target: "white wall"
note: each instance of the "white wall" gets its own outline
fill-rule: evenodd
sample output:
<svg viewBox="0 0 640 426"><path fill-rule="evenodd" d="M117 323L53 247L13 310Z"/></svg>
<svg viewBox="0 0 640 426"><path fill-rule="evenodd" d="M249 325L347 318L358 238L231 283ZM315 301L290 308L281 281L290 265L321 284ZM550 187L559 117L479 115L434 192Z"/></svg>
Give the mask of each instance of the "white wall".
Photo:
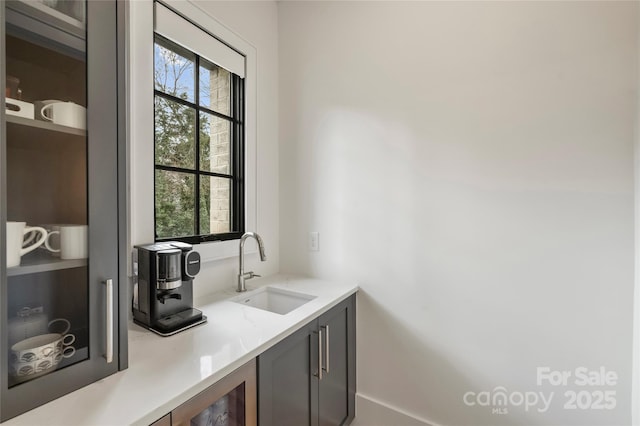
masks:
<svg viewBox="0 0 640 426"><path fill-rule="evenodd" d="M640 425L640 260L636 254L635 259L635 282L634 315L634 341L633 362L634 366L633 371L632 401L633 405L632 419L635 426ZM640 120L636 117L636 128L634 152L635 190L635 217L637 223L640 213ZM635 230L635 253L640 253L640 228L636 223ZM640 115L640 90L636 94L636 110ZM636 70L638 81L640 81L640 62ZM640 42L640 31L638 31L637 36ZM640 20L640 8L638 8L638 15Z"/></svg>
<svg viewBox="0 0 640 426"><path fill-rule="evenodd" d="M635 2L282 2L278 4L280 64L280 216L281 270L320 276L356 278L362 287L358 302L358 391L362 397L436 424L623 425L631 423L631 401L634 243L633 148L638 50L638 10ZM513 391L555 392L550 409L544 413L511 406L505 415L491 414L491 408L463 405L464 392L492 390L499 385ZM546 366L555 370L596 369L602 366L618 374L617 386L605 387L558 386L536 386L536 368ZM610 410L564 410L565 391L615 390L617 406ZM320 231L320 252L307 252L307 232Z"/></svg>
<svg viewBox="0 0 640 426"><path fill-rule="evenodd" d="M278 68L277 7L274 1L242 2L219 2L191 1L199 10L194 18L204 22L216 21L215 28L208 28L214 35L221 36L231 33L233 38L224 40L233 45L234 40L240 40L241 44L250 46L255 55L257 81L250 83L256 85L257 104L253 107L257 115L256 168L255 178L256 192L256 229L265 241L268 259L266 263L261 263L253 246L253 254L247 254L246 268L263 275L269 275L279 271L279 204L278 169L279 165L278 148ZM131 114L131 222L131 245L153 242L153 87L149 82L153 72L152 49L153 13L152 2L148 0L137 0L130 3L130 26ZM231 257L203 263L201 272L195 279L194 292L196 297L222 289L235 287L238 270L237 241L231 250L225 249L217 252L232 253ZM168 4L181 10L194 10L182 1L168 0ZM210 256L207 249L201 245L195 248L204 253L203 260ZM253 244L249 243L246 247L251 251Z"/></svg>

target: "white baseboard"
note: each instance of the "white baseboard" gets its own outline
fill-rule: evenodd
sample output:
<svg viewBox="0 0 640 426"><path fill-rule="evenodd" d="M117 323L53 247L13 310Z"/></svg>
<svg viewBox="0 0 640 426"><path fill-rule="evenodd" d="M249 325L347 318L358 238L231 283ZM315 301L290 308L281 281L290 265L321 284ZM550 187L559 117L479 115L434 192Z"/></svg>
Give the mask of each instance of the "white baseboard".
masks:
<svg viewBox="0 0 640 426"><path fill-rule="evenodd" d="M356 414L355 419L350 426L439 426L436 424L425 420L392 406L367 396L358 393L356 396Z"/></svg>

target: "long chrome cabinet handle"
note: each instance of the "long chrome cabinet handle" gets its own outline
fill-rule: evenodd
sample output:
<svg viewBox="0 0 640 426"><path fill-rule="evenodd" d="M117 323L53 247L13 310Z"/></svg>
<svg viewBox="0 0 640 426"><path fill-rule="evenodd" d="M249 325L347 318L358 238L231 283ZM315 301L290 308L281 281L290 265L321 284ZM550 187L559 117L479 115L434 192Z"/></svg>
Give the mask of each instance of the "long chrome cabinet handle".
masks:
<svg viewBox="0 0 640 426"><path fill-rule="evenodd" d="M319 380L322 380L323 376L323 369L322 364L323 366L322 355L322 330L318 330L318 376Z"/></svg>
<svg viewBox="0 0 640 426"><path fill-rule="evenodd" d="M113 287L113 280L108 278L105 282L106 286L106 351L105 356L107 363L111 363L113 360L113 324L114 310Z"/></svg>
<svg viewBox="0 0 640 426"><path fill-rule="evenodd" d="M329 369L330 350L329 343L329 325L325 325L320 328L325 330L325 359L326 367L323 367L324 371L328 374L330 370Z"/></svg>

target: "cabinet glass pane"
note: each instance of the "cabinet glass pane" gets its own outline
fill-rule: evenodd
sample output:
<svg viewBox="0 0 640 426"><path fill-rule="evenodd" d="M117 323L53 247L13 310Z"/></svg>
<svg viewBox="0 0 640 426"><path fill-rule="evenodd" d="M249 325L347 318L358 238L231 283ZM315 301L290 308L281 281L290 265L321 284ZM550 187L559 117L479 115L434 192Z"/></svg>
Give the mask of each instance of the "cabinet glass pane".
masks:
<svg viewBox="0 0 640 426"><path fill-rule="evenodd" d="M71 28L79 34L84 34L86 2L80 0L30 2L20 5L26 13L38 13L39 24L17 29L14 22L7 22L5 70L7 77L5 86L6 112L7 221L6 225L7 263L7 308L5 321L7 325L7 340L2 346L8 348L8 381L10 387L33 380L89 358L89 270L87 154L87 77L86 54L77 44L65 45L68 37L57 31L39 32L42 28Z"/></svg>
<svg viewBox="0 0 640 426"><path fill-rule="evenodd" d="M49 13L54 14L61 14L78 21L79 24L85 22L86 10L86 5L84 1L80 0L33 0L33 1L41 4L47 8Z"/></svg>
<svg viewBox="0 0 640 426"><path fill-rule="evenodd" d="M190 426L245 426L245 385L244 383L228 393L191 419Z"/></svg>

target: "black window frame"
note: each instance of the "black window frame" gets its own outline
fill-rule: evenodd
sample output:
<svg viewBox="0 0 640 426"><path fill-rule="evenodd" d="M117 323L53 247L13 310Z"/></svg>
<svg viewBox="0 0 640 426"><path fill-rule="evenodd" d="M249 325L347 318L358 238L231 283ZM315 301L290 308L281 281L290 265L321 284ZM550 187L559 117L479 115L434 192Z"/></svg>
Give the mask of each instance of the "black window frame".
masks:
<svg viewBox="0 0 640 426"><path fill-rule="evenodd" d="M174 96L156 89L154 81L154 233L156 242L171 241L178 241L195 244L213 241L223 241L240 239L245 230L245 79L225 69L230 75L231 94L230 99L230 107L231 115L226 115L200 105L200 93L199 89L200 81L200 63L201 59L219 66L207 58L202 58L196 53L154 32L154 42L179 54L181 50L186 51L195 58L194 65L194 102ZM155 101L156 97L175 102L195 110L195 124L194 169L156 164L156 151L155 122L156 112ZM157 234L156 175L157 170L186 173L195 177L194 235L186 236L165 237L159 238ZM231 180L230 227L233 231L224 233L208 234L196 234L200 229L200 176L225 178ZM230 135L231 173L227 174L200 170L200 111L230 121Z"/></svg>

